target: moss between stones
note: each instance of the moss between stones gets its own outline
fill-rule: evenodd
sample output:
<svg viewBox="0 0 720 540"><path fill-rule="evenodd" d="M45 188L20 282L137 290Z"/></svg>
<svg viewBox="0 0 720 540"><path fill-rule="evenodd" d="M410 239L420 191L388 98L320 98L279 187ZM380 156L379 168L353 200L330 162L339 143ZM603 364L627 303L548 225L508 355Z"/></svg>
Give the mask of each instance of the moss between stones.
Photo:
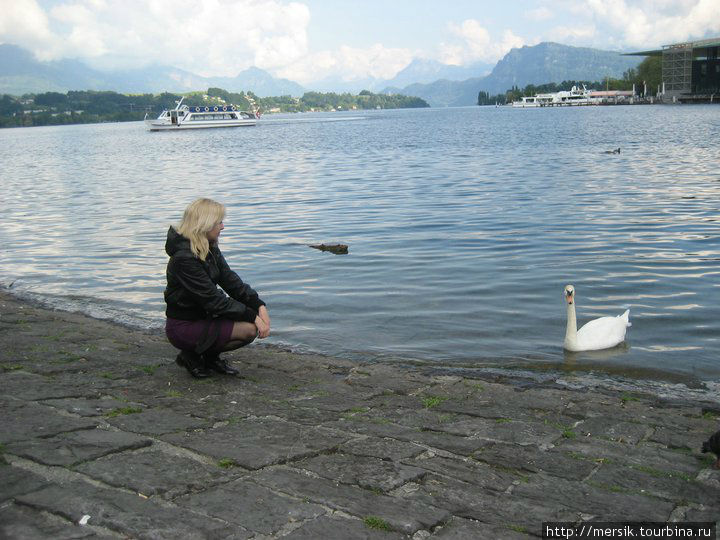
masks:
<svg viewBox="0 0 720 540"><path fill-rule="evenodd" d="M107 413L106 416L109 418L116 417L122 415L135 414L143 412L141 408L131 407L124 407L122 408L117 408Z"/></svg>
<svg viewBox="0 0 720 540"><path fill-rule="evenodd" d="M388 531L392 530L390 524L384 520L380 518L373 516L369 516L363 519L366 526L372 529Z"/></svg>

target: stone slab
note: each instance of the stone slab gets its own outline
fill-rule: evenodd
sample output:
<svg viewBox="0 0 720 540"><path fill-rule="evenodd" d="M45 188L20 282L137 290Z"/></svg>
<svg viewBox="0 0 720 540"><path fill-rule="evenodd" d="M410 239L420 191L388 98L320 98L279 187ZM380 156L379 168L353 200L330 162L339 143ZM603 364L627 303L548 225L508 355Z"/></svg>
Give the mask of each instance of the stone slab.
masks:
<svg viewBox="0 0 720 540"><path fill-rule="evenodd" d="M282 538L286 540L310 540L331 539L340 537L344 540L400 540L407 539L406 535L397 532L371 528L359 519L344 519L337 517L323 516L317 519L309 521Z"/></svg>
<svg viewBox="0 0 720 540"><path fill-rule="evenodd" d="M281 421L268 419L245 420L215 429L198 432L182 433L167 435L161 437L170 443L189 448L217 459L231 459L240 466L249 469L259 469L268 465L284 463L331 450L347 440L347 437L329 434L317 429Z"/></svg>
<svg viewBox="0 0 720 540"><path fill-rule="evenodd" d="M226 523L183 508L162 506L150 499L145 499L122 491L101 489L84 483L74 482L61 485L52 485L38 491L18 497L16 502L34 509L57 515L77 524L85 515L90 516L88 524L102 527L121 535L143 539L169 538L202 539L209 537L220 537L236 532L237 527L229 527Z"/></svg>
<svg viewBox="0 0 720 540"><path fill-rule="evenodd" d="M630 444L636 444L651 434L653 429L643 424L617 420L612 418L597 417L590 418L582 422L573 429L582 437L597 437Z"/></svg>
<svg viewBox="0 0 720 540"><path fill-rule="evenodd" d="M279 532L289 523L299 522L314 519L325 514L325 510L320 506L278 494L265 487L243 479L239 479L204 491L198 494L184 496L175 500L177 504L220 519L241 527L245 530L268 535L273 535Z"/></svg>
<svg viewBox="0 0 720 540"><path fill-rule="evenodd" d="M427 471L419 467L377 458L356 456L335 453L330 455L322 455L295 463L294 467L310 471L320 476L342 484L356 485L363 488L380 492L387 492L412 481L420 481Z"/></svg>
<svg viewBox="0 0 720 540"><path fill-rule="evenodd" d="M449 540L488 539L519 540L526 540L531 538L524 527L520 526L513 528L487 524L477 521L455 517L446 525L440 528L430 536L430 539Z"/></svg>
<svg viewBox="0 0 720 540"><path fill-rule="evenodd" d="M43 403L71 414L84 417L103 416L116 409L127 407L140 407L140 404L130 403L111 398L72 398L70 399L58 399L46 400Z"/></svg>
<svg viewBox="0 0 720 540"><path fill-rule="evenodd" d="M406 460L402 463L408 463L420 468L460 480L472 485L491 490L504 491L519 479L517 475L496 469L484 463L480 463L471 459L450 458L442 456L434 456L429 458Z"/></svg>
<svg viewBox="0 0 720 540"><path fill-rule="evenodd" d="M17 496L41 489L47 485L47 481L43 478L29 471L7 464L0 464L0 504Z"/></svg>
<svg viewBox="0 0 720 540"><path fill-rule="evenodd" d="M24 507L15 505L0 506L0 538L7 539L27 540L50 539L54 540L97 539L108 539L112 537L97 534L90 528L71 523L64 519Z"/></svg>
<svg viewBox="0 0 720 540"><path fill-rule="evenodd" d="M106 419L107 422L119 429L132 432L155 436L174 432L201 429L211 427L212 423L208 420L179 414L169 410L158 408L152 408L148 409L143 409L141 413L125 414Z"/></svg>
<svg viewBox="0 0 720 540"><path fill-rule="evenodd" d="M15 403L11 408L0 411L3 418L3 427L0 431L0 443L7 443L37 438L51 437L61 433L81 430L94 429L98 424L96 420L85 418L77 418L60 414L51 408L33 403Z"/></svg>
<svg viewBox="0 0 720 540"><path fill-rule="evenodd" d="M372 457L394 461L399 461L403 459L415 457L425 451L425 448L412 443L405 442L387 438L367 437L346 442L339 447L339 451L348 454L359 456Z"/></svg>
<svg viewBox="0 0 720 540"><path fill-rule="evenodd" d="M142 448L153 444L150 440L130 433L110 431L103 429L92 429L59 434L53 437L33 439L8 444L6 449L9 453L47 465L56 466L70 466L94 459L113 453Z"/></svg>
<svg viewBox="0 0 720 540"><path fill-rule="evenodd" d="M474 459L500 469L516 471L520 474L525 475L529 473L543 473L567 479L580 481L588 477L597 465L593 460L570 457L571 452L552 452L546 451L534 445L518 445L506 443L494 443L482 448L473 455Z"/></svg>
<svg viewBox="0 0 720 540"><path fill-rule="evenodd" d="M124 488L149 497L159 495L165 498L172 498L193 491L201 491L210 486L241 474L240 470L232 468L224 469L217 465L208 465L183 456L171 455L156 449L149 449L148 451L117 454L77 466L76 470L116 488Z"/></svg>
<svg viewBox="0 0 720 540"><path fill-rule="evenodd" d="M334 482L309 476L300 472L288 469L267 469L256 476L254 480L275 490L341 511L362 519L372 516L386 521L393 530L412 535L420 529L429 529L447 521L450 517L447 511L411 501L399 500L393 497L376 494L355 486L338 485Z"/></svg>

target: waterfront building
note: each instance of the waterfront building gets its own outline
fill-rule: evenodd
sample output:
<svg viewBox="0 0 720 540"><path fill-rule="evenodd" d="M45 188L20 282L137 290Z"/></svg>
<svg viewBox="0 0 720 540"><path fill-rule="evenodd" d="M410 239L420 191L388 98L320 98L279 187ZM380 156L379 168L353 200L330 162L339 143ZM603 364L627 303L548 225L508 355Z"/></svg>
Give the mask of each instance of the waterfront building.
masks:
<svg viewBox="0 0 720 540"><path fill-rule="evenodd" d="M660 91L663 101L679 102L720 102L720 37L710 39L665 45L660 49L630 53L627 55L640 56L662 56L662 87Z"/></svg>

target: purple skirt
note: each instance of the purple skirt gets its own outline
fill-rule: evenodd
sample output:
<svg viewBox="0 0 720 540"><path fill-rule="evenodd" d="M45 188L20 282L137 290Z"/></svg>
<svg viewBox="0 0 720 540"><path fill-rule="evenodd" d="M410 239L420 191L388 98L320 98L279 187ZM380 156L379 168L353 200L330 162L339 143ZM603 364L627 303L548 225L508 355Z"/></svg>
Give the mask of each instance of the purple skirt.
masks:
<svg viewBox="0 0 720 540"><path fill-rule="evenodd" d="M225 346L230 340L234 324L233 320L226 319L202 320L189 321L170 318L168 317L166 321L166 335L170 343L175 347L184 351L194 351L201 342L206 340L208 335L217 335L217 337L209 348L207 352L222 352ZM208 323L214 326L208 330Z"/></svg>

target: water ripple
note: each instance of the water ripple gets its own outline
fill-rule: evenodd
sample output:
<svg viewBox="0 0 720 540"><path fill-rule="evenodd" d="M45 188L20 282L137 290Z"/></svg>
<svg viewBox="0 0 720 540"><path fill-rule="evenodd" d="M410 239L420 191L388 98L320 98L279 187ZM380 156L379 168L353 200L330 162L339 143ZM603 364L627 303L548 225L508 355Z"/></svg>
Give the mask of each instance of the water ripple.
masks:
<svg viewBox="0 0 720 540"><path fill-rule="evenodd" d="M720 379L718 359L720 226L716 147L720 118L719 107L687 106L679 107L619 107L524 111L495 107L269 116L253 129L149 133L138 123L0 130L0 161L3 165L0 283L62 305L157 329L163 321L164 239L168 225L177 222L186 204L198 196L216 197L229 207L222 246L231 265L262 293L272 310L276 343L355 358L405 358L461 366L553 366L574 369L676 374L703 379ZM598 355L565 355L561 348L566 320L561 288L571 281L577 288L579 322L632 309L628 346ZM349 243L350 255L340 257L310 249L307 243ZM601 151L620 146L621 155L605 156Z"/></svg>

